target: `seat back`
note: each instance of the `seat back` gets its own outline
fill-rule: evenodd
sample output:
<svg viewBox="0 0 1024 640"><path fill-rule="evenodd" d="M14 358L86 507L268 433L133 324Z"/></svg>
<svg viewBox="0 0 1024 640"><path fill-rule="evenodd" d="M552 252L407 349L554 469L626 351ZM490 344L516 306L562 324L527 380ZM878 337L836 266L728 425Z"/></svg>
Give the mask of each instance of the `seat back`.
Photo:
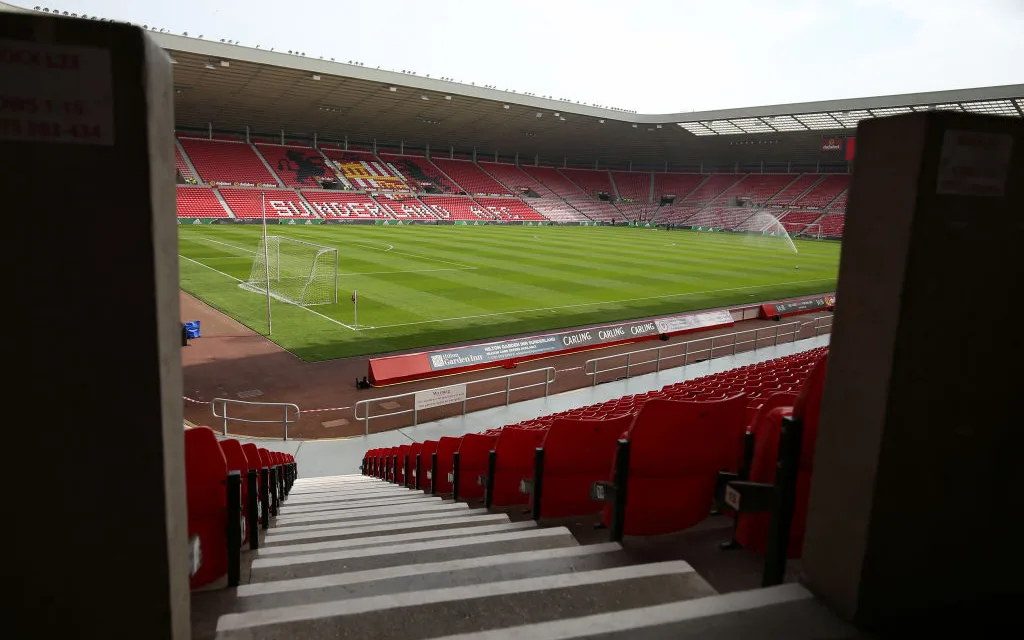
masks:
<svg viewBox="0 0 1024 640"><path fill-rule="evenodd" d="M802 552L818 428L818 421L822 391L827 367L827 353L817 361L797 396L793 407L778 407L765 414L756 427L754 456L751 466L750 481L770 484L775 482L782 422L784 416L802 417L804 422L801 449L801 461L797 476L797 482L793 516L787 553L789 558L799 558ZM770 512L740 513L736 528L735 538L743 547L761 555L765 554L771 516Z"/></svg>
<svg viewBox="0 0 1024 640"><path fill-rule="evenodd" d="M451 493L453 488L452 484L448 478L448 474L452 471L453 465L453 454L458 451L461 445L462 437L443 437L439 439L437 447L437 474L435 480L435 488L436 492L442 494Z"/></svg>
<svg viewBox="0 0 1024 640"><path fill-rule="evenodd" d="M705 402L652 399L646 402L630 428L629 437L631 448L624 532L628 535L658 535L684 530L702 521L710 514L719 471L735 467L738 442L742 439L745 395L738 394L730 398ZM610 508L605 508L606 521L610 524Z"/></svg>
<svg viewBox="0 0 1024 640"><path fill-rule="evenodd" d="M492 506L504 506L528 504L528 496L519 492L519 484L521 480L532 476L534 450L541 445L547 432L539 429L526 429L514 427L505 427L501 432L495 444L496 460L492 499Z"/></svg>
<svg viewBox="0 0 1024 640"><path fill-rule="evenodd" d="M486 473L488 453L494 446L498 438L498 435L472 434L465 434L462 439L459 449L460 458L459 497L463 500L483 498L484 488L477 483L479 475Z"/></svg>
<svg viewBox="0 0 1024 640"><path fill-rule="evenodd" d="M229 471L239 471L241 478L241 491L240 500L243 516L248 513L248 500L247 498L249 490L248 477L248 461L240 442L234 439L220 440L219 445L225 457ZM248 542L249 531L245 528L242 542L244 544Z"/></svg>
<svg viewBox="0 0 1024 640"><path fill-rule="evenodd" d="M225 483L228 471L227 461L213 431L207 427L196 427L184 431L187 511L188 517L188 536L198 536L202 561L198 570L190 579L191 588L199 588L216 580L227 573L227 504Z"/></svg>
<svg viewBox="0 0 1024 640"><path fill-rule="evenodd" d="M258 449L254 443L243 443L241 447L246 457L248 465L248 469L258 471L261 465Z"/></svg>
<svg viewBox="0 0 1024 640"><path fill-rule="evenodd" d="M590 488L594 482L607 479L613 466L617 441L621 434L628 430L633 420L632 415L602 420L589 420L562 418L554 420L542 445L545 452L541 508L541 518L558 518L597 513L601 511L601 504L590 500Z"/></svg>
<svg viewBox="0 0 1024 640"><path fill-rule="evenodd" d="M405 464L406 456L408 456L411 446L407 444L396 448L397 461L396 465L397 465L395 476L396 483L401 484L405 482ZM410 461L410 470L412 465Z"/></svg>
<svg viewBox="0 0 1024 640"><path fill-rule="evenodd" d="M417 479L417 488L423 490L428 490L430 485L427 475L431 468L432 455L437 449L438 441L432 440L427 440L422 443L420 451L421 461L421 471L420 475Z"/></svg>

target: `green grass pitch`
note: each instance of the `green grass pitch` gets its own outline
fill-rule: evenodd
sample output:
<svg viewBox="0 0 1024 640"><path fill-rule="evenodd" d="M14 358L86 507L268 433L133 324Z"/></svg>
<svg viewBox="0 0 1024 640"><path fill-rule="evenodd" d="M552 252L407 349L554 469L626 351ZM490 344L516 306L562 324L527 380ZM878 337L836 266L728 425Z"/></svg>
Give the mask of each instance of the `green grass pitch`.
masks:
<svg viewBox="0 0 1024 640"><path fill-rule="evenodd" d="M335 225L307 226L273 225L269 232L339 249L338 304L302 308L274 300L272 304L273 341L307 361L371 354L488 338L728 306L835 290L840 243L823 241L796 241L796 254L785 239L735 234L606 227L392 226ZM266 297L238 288L248 276L262 230L258 225L184 225L179 228L181 288L260 333L266 333ZM357 288L359 330L353 330L352 290Z"/></svg>

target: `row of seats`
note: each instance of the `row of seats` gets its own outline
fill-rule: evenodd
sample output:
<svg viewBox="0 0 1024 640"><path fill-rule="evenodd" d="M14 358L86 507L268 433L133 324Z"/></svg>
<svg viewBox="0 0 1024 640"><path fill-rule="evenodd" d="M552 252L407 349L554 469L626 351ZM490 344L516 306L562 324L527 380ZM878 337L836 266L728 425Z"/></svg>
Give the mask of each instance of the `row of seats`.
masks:
<svg viewBox="0 0 1024 640"><path fill-rule="evenodd" d="M289 454L275 452L233 439L218 440L213 430L207 426L184 429L184 440L188 532L193 558L190 585L193 590L204 587L227 576L228 582L238 584L238 562L242 544L254 549L259 547L259 527L266 529L297 477L297 467L294 457ZM229 510L233 504L238 510L233 513Z"/></svg>
<svg viewBox="0 0 1024 640"><path fill-rule="evenodd" d="M813 452L818 405L827 357L827 347L672 385L653 392L614 400L484 432L366 451L363 468L364 473L416 488L467 500L484 498L487 507L511 507L529 504L534 518L542 520L599 514L606 527L617 524L624 535L660 535L688 529L708 517L721 491L722 479L740 477L758 483L773 483L781 419L801 406L806 415L804 452ZM763 553L769 514L744 512L737 520L735 539L745 547ZM802 460L790 555L799 554L813 457L810 453ZM629 467L624 511L617 513L605 498L614 495L617 463Z"/></svg>

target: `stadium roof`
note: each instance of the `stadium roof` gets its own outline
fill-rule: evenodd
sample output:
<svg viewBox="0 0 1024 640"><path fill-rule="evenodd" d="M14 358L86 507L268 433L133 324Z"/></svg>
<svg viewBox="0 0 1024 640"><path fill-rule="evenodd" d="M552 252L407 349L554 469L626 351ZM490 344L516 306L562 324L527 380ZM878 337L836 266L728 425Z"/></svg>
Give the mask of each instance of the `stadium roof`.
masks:
<svg viewBox="0 0 1024 640"><path fill-rule="evenodd" d="M435 152L477 150L480 155L520 156L523 162L537 156L546 161L663 163L677 164L752 162L842 162L842 156L820 150L821 136L851 135L861 119L927 110L948 109L1024 117L1024 85L1018 85L672 114L642 114L369 67L306 56L298 52L282 52L151 31L151 36L173 57L176 118L178 127L240 132L249 129L254 135L304 137L390 146L429 147ZM12 8L0 2L0 10Z"/></svg>

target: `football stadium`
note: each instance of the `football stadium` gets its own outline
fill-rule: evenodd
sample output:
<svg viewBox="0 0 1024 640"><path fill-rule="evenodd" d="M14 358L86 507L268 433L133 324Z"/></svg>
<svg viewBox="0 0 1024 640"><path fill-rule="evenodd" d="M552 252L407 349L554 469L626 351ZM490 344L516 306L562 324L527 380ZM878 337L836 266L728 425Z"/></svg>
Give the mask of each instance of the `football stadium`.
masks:
<svg viewBox="0 0 1024 640"><path fill-rule="evenodd" d="M652 114L205 36L58 9L0 4L0 70L5 76L0 144L9 163L8 194L31 190L49 248L78 247L77 267L41 271L70 296L59 303L89 311L89 321L43 310L51 338L33 351L34 372L58 357L75 365L51 374L34 412L76 427L45 430L52 462L102 489L102 515L73 515L72 557L103 555L89 571L117 582L130 612L100 614L87 582L68 581L47 607L90 625L122 627L126 636L231 640L285 638L861 638L901 636L950 625L981 635L1007 606L1011 587L992 540L1012 536L1005 514L1020 502L1005 491L1014 445L1009 406L976 399L1012 397L1020 377L996 372L1022 355L1018 346L953 346L977 327L954 322L966 306L1002 322L1021 273L1009 264L1019 245L1024 182L1024 84ZM56 153L82 170L52 189L36 179ZM59 227L57 214L76 204L118 224ZM60 504L88 497L62 474L39 485ZM62 616L38 624L58 634ZM117 184L98 177L117 164Z"/></svg>

